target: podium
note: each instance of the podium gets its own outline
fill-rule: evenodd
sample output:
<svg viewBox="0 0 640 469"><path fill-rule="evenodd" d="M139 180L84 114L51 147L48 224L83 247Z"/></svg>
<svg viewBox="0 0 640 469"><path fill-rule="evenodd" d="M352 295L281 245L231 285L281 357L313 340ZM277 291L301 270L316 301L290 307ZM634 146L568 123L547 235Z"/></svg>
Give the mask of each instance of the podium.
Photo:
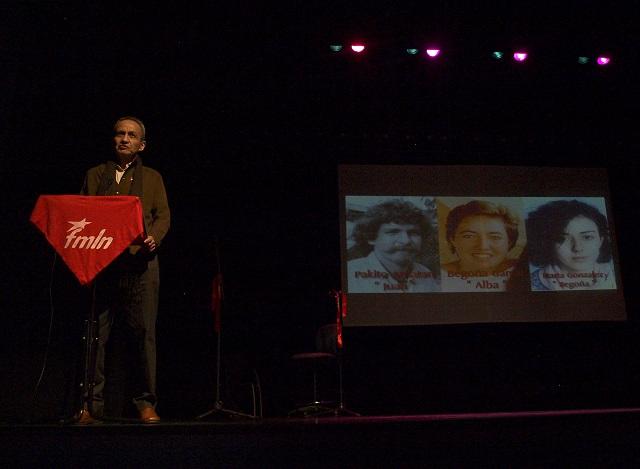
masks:
<svg viewBox="0 0 640 469"><path fill-rule="evenodd" d="M144 229L142 205L139 198L134 196L87 196L65 195L40 195L31 214L30 220L43 234L49 243L69 268L81 285L93 288L92 298L84 334L84 378L81 384L82 394L82 404L76 416L77 423L86 424L94 422L89 410L93 397L96 334L95 277L115 260L129 245L144 240Z"/></svg>

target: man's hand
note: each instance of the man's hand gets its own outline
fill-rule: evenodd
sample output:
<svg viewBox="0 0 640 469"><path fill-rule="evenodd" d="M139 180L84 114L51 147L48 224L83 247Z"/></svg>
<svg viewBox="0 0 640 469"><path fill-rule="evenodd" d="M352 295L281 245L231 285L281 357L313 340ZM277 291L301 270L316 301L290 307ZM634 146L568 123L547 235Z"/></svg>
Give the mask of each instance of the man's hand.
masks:
<svg viewBox="0 0 640 469"><path fill-rule="evenodd" d="M153 236L149 236L144 240L144 244L146 248L147 248L149 252L153 252L157 247L157 245Z"/></svg>

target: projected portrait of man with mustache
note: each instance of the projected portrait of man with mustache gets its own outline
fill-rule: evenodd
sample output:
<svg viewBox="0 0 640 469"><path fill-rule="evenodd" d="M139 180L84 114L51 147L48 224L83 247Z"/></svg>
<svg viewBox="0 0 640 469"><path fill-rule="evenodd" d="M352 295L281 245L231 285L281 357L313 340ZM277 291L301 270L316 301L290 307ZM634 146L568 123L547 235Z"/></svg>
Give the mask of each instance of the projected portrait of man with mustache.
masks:
<svg viewBox="0 0 640 469"><path fill-rule="evenodd" d="M352 235L356 248L369 253L364 257L348 261L348 288L350 293L402 293L439 291L439 283L430 269L416 260L424 250L426 237L434 229L425 212L412 203L397 198L370 207L356 222Z"/></svg>

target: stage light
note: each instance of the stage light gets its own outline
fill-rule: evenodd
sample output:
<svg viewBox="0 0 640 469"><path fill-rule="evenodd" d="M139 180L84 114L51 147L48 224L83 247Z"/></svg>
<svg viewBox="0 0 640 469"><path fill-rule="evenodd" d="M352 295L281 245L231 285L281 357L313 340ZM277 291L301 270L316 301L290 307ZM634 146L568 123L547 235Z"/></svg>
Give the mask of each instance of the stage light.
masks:
<svg viewBox="0 0 640 469"><path fill-rule="evenodd" d="M343 47L342 45L338 44L331 44L329 47L332 52L338 52L342 51Z"/></svg>
<svg viewBox="0 0 640 469"><path fill-rule="evenodd" d="M441 52L440 49L430 48L428 49L426 49L426 53L430 58L434 58L438 56L440 53Z"/></svg>
<svg viewBox="0 0 640 469"><path fill-rule="evenodd" d="M601 66L607 65L610 63L611 59L609 56L598 56L596 60L596 63Z"/></svg>
<svg viewBox="0 0 640 469"><path fill-rule="evenodd" d="M515 60L519 62L523 62L527 59L528 55L527 53L522 51L517 51L519 52L515 52L513 56Z"/></svg>
<svg viewBox="0 0 640 469"><path fill-rule="evenodd" d="M494 59L499 60L503 59L504 55L504 53L500 51L495 51L491 54Z"/></svg>
<svg viewBox="0 0 640 469"><path fill-rule="evenodd" d="M361 44L362 43L358 43L356 44L352 44L351 47L352 50L357 53L360 53L365 50L365 45Z"/></svg>
<svg viewBox="0 0 640 469"><path fill-rule="evenodd" d="M579 56L578 59L578 63L582 65L587 64L589 62L589 58L585 56Z"/></svg>
<svg viewBox="0 0 640 469"><path fill-rule="evenodd" d="M419 52L418 49L414 48L407 48L406 51L409 55L415 55Z"/></svg>

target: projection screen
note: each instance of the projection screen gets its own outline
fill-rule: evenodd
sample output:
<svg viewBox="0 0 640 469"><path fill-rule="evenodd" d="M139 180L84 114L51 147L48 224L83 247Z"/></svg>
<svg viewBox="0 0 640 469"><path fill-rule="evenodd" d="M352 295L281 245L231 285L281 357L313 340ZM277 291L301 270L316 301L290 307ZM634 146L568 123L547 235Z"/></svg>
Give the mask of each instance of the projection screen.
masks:
<svg viewBox="0 0 640 469"><path fill-rule="evenodd" d="M348 297L348 311L344 326L418 325L505 322L578 321L617 321L626 319L606 170L595 168L539 168L533 167L341 165L339 169L342 286Z"/></svg>

